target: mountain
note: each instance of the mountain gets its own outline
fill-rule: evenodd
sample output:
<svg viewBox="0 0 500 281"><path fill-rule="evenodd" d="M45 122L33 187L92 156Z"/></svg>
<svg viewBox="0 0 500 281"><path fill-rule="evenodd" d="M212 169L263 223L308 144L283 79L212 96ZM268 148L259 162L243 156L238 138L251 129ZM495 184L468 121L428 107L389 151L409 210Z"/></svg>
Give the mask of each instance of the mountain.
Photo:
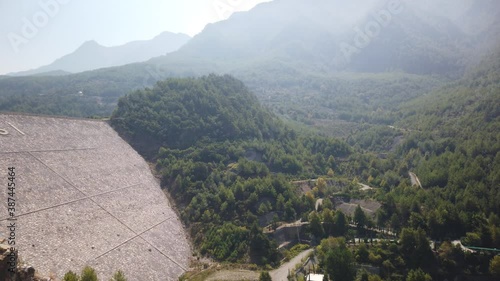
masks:
<svg viewBox="0 0 500 281"><path fill-rule="evenodd" d="M459 59L474 49L466 34L454 23L440 14L431 15L431 21L414 7L403 2L393 7L386 1L375 1L357 0L348 5L343 1L320 0L310 1L295 0L291 1L277 0L259 6L247 13L236 14L227 21L215 23L206 27L204 31L179 50L178 55L228 62L249 61L276 59L291 62L301 69L316 71L321 68L330 71L378 72L398 70L415 74L441 74L463 70L464 66Z"/></svg>
<svg viewBox="0 0 500 281"><path fill-rule="evenodd" d="M9 74L11 76L48 75L53 75L58 72L64 72L75 73L102 68L117 66L138 62L140 62L178 50L183 45L190 40L190 36L180 33L176 34L168 32L164 32L150 40L134 41L120 46L110 47L105 47L99 44L95 41L87 41L74 52L54 61L52 64L32 70Z"/></svg>
<svg viewBox="0 0 500 281"><path fill-rule="evenodd" d="M366 73L381 77L388 73L395 73L399 76L418 75L416 81L429 79L438 80L456 79L476 63L483 50L488 50L497 45L494 35L499 32L495 21L483 20L488 15L497 15L495 3L490 1L475 1L473 6L466 0L454 11L455 17L446 16L446 11L437 9L432 13L425 12L433 8L432 1L417 5L408 2L356 0L351 2L335 0L277 0L260 4L250 11L233 14L228 20L211 24L177 51L145 62L57 77L29 77L0 79L0 110L15 110L55 114L74 114L78 116L110 115L116 105L118 98L132 90L154 85L156 81L171 77L201 76L211 73L230 74L243 81L261 98L282 98L281 93L293 93L297 97L303 97L315 92L325 91L324 85L331 85L331 80L349 84L343 78L345 73L357 74ZM482 30L472 34L458 24L458 15L467 15L468 21L483 22ZM98 48L92 43L87 43L85 48ZM426 91L420 88L410 95Z"/></svg>
<svg viewBox="0 0 500 281"><path fill-rule="evenodd" d="M430 19L438 17L448 21L465 34L468 39L468 45L473 47L474 52L468 52L466 58L467 62L473 66L481 62L482 59L481 54L493 51L500 43L500 2L493 0L476 1L472 0L452 1L454 0L437 0L435 1L427 0L421 1L408 1L408 4L420 14L423 18ZM430 25L439 26L443 24L435 21L430 21Z"/></svg>
<svg viewBox="0 0 500 281"><path fill-rule="evenodd" d="M480 1L470 0L455 1L451 0L423 0L421 1L408 1L407 5L417 9L424 14L429 14L434 16L438 15L448 19L458 26L463 31L469 34L478 34L490 28L493 23L498 21L498 17L500 14L500 2L493 0L484 0Z"/></svg>
<svg viewBox="0 0 500 281"><path fill-rule="evenodd" d="M483 58L482 62L472 70L465 74L464 77L432 92L415 99L401 106L401 118L396 125L400 127L413 128L419 131L430 132L436 137L443 138L453 138L457 145L469 146L466 148L471 150L473 146L470 142L488 144L482 149L482 156L486 156L486 151L496 151L500 149L498 135L500 128L500 47L497 50Z"/></svg>
<svg viewBox="0 0 500 281"><path fill-rule="evenodd" d="M271 2L260 4L251 11L244 13L235 13L229 20L207 25L205 29L190 42L180 50L179 54L214 59L246 59L269 54L280 55L284 52L286 56L289 52L284 50L299 42L311 47L319 44L318 40L331 34L336 35L341 33L358 18L367 12L374 5L365 0L357 0L347 4L343 1L335 1L317 0L313 1L293 0L276 0ZM344 18L343 13L353 14L353 18ZM354 4L359 4L356 9Z"/></svg>
<svg viewBox="0 0 500 281"><path fill-rule="evenodd" d="M495 52L485 57L482 62L462 78L405 104L396 113L401 117L395 124L396 128L406 128L404 140L398 150L399 155L407 167L418 175L421 183L425 187L434 187L443 193L442 200L451 200L461 214L463 225L472 229L474 213L480 210L486 214L491 213L497 214L500 208L500 128L500 48ZM484 239L476 242L468 242L474 245L489 247L499 247L500 239ZM450 230L444 228L436 228L435 239ZM431 208L437 204L433 201L432 205L423 208Z"/></svg>

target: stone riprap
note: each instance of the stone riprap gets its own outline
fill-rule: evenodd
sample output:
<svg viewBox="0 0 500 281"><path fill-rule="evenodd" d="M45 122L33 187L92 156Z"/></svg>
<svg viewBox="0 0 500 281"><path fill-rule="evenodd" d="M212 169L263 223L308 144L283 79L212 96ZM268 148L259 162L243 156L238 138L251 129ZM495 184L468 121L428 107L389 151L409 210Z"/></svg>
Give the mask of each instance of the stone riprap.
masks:
<svg viewBox="0 0 500 281"><path fill-rule="evenodd" d="M0 236L8 237L7 228L9 215L7 210L8 190L8 167L15 167L15 192L17 224L16 233L16 246L23 261L35 267L38 273L45 276L54 275L60 278L69 270L79 271L86 265L94 266L101 280L109 280L115 271L122 270L129 280L176 280L188 267L191 250L183 227L144 159L131 147L105 122L98 121L8 114L0 114L0 183Z"/></svg>

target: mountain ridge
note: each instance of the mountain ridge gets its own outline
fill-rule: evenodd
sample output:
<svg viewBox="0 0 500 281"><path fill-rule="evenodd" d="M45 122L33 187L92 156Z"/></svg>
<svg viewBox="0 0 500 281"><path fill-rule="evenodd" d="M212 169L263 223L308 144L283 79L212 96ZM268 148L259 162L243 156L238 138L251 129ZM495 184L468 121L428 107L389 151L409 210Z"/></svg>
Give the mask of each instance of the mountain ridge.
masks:
<svg viewBox="0 0 500 281"><path fill-rule="evenodd" d="M178 50L184 44L191 39L188 35L180 33L164 32L149 40L140 40L132 41L122 45L108 47L101 45L94 40L85 41L81 46L71 53L55 60L53 63L31 70L8 74L8 76L28 76L60 71L71 73L76 73L103 68L125 65L132 63L140 62Z"/></svg>
<svg viewBox="0 0 500 281"><path fill-rule="evenodd" d="M305 93L312 77L327 79L342 73L395 73L400 72L431 77L436 76L453 79L460 78L469 67L478 61L476 50L490 49L498 45L495 40L476 40L498 32L494 25L477 35L467 35L450 19L441 14L423 19L414 7L406 1L400 2L406 4L401 12L388 4L393 2L358 0L349 4L339 1L316 0L312 1L297 0L289 1L280 0L261 4L247 12L236 13L227 20L211 24L177 51L163 56L156 57L144 62L56 77L46 77L0 78L0 87L4 90L0 95L0 100L11 100L10 109L15 108L25 111L34 110L38 113L48 113L54 108L53 101L62 99L81 100L85 105L77 105L82 109L74 111L79 116L110 115L119 97L133 90L154 85L157 81L172 77L190 77L211 74L229 74L251 86L267 85L279 89L285 87L285 91L297 91L297 87ZM51 98L51 103L41 107L38 102L33 106L21 106L20 96L32 96L36 94ZM376 24L379 30L361 46L355 44L361 29L365 30ZM346 59L341 47L343 43L353 46L357 49L350 59ZM342 8L357 12L350 19L342 15ZM393 11L389 23L376 18ZM456 10L457 14L466 13L466 6ZM356 11L356 6L368 4L363 10ZM334 24L336 19L343 22L343 26ZM84 92L84 97L74 97L80 92ZM436 22L441 24L436 28L432 25ZM8 106L0 103L0 109ZM61 114L68 114L65 108ZM498 12L491 9L492 15Z"/></svg>

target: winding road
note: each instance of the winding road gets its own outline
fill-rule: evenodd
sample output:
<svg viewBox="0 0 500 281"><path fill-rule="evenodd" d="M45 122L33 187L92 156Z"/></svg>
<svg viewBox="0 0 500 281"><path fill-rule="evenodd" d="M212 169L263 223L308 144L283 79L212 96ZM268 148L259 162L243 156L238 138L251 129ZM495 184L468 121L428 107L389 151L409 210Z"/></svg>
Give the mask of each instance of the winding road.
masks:
<svg viewBox="0 0 500 281"><path fill-rule="evenodd" d="M289 271L293 271L296 265L301 263L302 259L307 257L309 254L313 252L313 249L309 249L307 250L302 252L294 258L277 269L270 272L273 281L288 281L287 277Z"/></svg>

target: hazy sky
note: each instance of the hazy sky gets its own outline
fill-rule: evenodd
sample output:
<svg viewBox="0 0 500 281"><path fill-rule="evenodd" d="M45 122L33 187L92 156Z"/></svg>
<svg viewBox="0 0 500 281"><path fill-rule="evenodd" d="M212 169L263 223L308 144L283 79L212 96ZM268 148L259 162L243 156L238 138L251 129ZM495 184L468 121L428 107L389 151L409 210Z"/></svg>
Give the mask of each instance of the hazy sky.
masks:
<svg viewBox="0 0 500 281"><path fill-rule="evenodd" d="M75 50L85 41L94 40L105 46L111 46L120 45L130 41L150 39L164 31L179 32L193 36L201 31L206 24L226 19L232 12L249 10L259 3L267 2L271 0L0 0L0 74L26 70L49 64L58 58Z"/></svg>

